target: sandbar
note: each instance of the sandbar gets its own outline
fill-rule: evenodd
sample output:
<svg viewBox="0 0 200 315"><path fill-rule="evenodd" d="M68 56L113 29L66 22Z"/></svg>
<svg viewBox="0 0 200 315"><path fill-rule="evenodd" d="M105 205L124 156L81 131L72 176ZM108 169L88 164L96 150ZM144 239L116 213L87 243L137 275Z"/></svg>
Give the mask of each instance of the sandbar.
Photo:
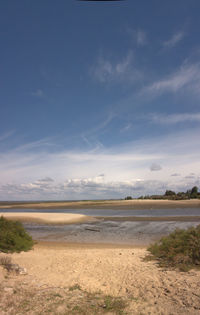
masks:
<svg viewBox="0 0 200 315"><path fill-rule="evenodd" d="M17 220L21 221L22 222L34 222L40 224L38 223L57 224L64 224L79 223L89 221L93 221L94 219L90 216L85 215L81 214L65 213L39 213L31 212L33 213L21 212L17 213L13 212L8 213L4 212L0 212L0 217L2 216L8 219Z"/></svg>
<svg viewBox="0 0 200 315"><path fill-rule="evenodd" d="M182 200L147 200L136 199L132 200L105 200L83 201L55 201L33 202L0 202L0 208L9 209L17 209L21 208L28 209L114 209L118 210L147 209L155 209L178 208L200 208L200 199Z"/></svg>

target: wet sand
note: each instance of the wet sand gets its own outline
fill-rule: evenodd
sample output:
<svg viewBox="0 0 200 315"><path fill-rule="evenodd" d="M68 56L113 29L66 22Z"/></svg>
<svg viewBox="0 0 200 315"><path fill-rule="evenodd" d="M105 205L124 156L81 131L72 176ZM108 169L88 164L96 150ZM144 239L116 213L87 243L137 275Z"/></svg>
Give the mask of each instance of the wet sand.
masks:
<svg viewBox="0 0 200 315"><path fill-rule="evenodd" d="M139 217L135 216L123 217L111 217L105 216L107 217L96 217L96 219L102 219L105 221L121 221L138 222L142 221L141 222L145 221L148 222L167 221L171 221L189 222L196 222L200 221L200 216L172 216L148 217Z"/></svg>
<svg viewBox="0 0 200 315"><path fill-rule="evenodd" d="M155 209L178 208L200 208L200 199L193 199L189 200L131 200L111 200L89 201L70 201L34 202L0 202L0 208L9 209L15 209L19 208L30 209L90 209L120 209L124 210L133 209Z"/></svg>

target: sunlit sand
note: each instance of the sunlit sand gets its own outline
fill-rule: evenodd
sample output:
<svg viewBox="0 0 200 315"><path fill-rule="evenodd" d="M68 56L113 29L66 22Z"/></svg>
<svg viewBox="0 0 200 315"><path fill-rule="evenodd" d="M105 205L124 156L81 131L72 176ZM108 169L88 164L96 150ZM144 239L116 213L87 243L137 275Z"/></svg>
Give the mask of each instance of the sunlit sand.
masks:
<svg viewBox="0 0 200 315"><path fill-rule="evenodd" d="M14 212L10 213L0 212L0 216L3 216L9 219L11 219L18 220L23 222L26 221L42 223L49 223L54 224L52 223L63 224L72 223L89 221L92 220L92 217L80 214L64 213L28 213L24 212L16 213Z"/></svg>

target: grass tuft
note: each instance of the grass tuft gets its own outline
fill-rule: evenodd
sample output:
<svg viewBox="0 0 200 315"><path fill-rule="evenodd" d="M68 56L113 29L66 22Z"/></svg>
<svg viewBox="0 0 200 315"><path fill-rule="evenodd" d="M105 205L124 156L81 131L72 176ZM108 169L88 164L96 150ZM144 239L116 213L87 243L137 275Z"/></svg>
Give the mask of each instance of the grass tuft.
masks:
<svg viewBox="0 0 200 315"><path fill-rule="evenodd" d="M79 284L74 284L73 286L69 287L69 291L80 290L81 290L81 288Z"/></svg>
<svg viewBox="0 0 200 315"><path fill-rule="evenodd" d="M104 301L103 307L106 312L109 311L115 311L115 313L118 313L116 314L122 313L122 310L126 308L127 304L122 298L118 297L117 298L110 296L105 296Z"/></svg>

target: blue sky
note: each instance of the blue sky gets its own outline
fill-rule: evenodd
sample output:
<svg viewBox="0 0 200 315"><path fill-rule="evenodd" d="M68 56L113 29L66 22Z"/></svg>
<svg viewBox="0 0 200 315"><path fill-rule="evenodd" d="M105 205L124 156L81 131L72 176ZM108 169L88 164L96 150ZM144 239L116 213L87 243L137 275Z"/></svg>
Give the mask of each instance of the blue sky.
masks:
<svg viewBox="0 0 200 315"><path fill-rule="evenodd" d="M199 0L176 0L162 1L158 0L97 2L38 0L8 0L0 2L0 180L0 200L82 199L121 198L130 195L136 197L142 194L164 193L167 188L182 192L195 185L200 186L200 43L199 35L200 23L199 15L200 5Z"/></svg>

